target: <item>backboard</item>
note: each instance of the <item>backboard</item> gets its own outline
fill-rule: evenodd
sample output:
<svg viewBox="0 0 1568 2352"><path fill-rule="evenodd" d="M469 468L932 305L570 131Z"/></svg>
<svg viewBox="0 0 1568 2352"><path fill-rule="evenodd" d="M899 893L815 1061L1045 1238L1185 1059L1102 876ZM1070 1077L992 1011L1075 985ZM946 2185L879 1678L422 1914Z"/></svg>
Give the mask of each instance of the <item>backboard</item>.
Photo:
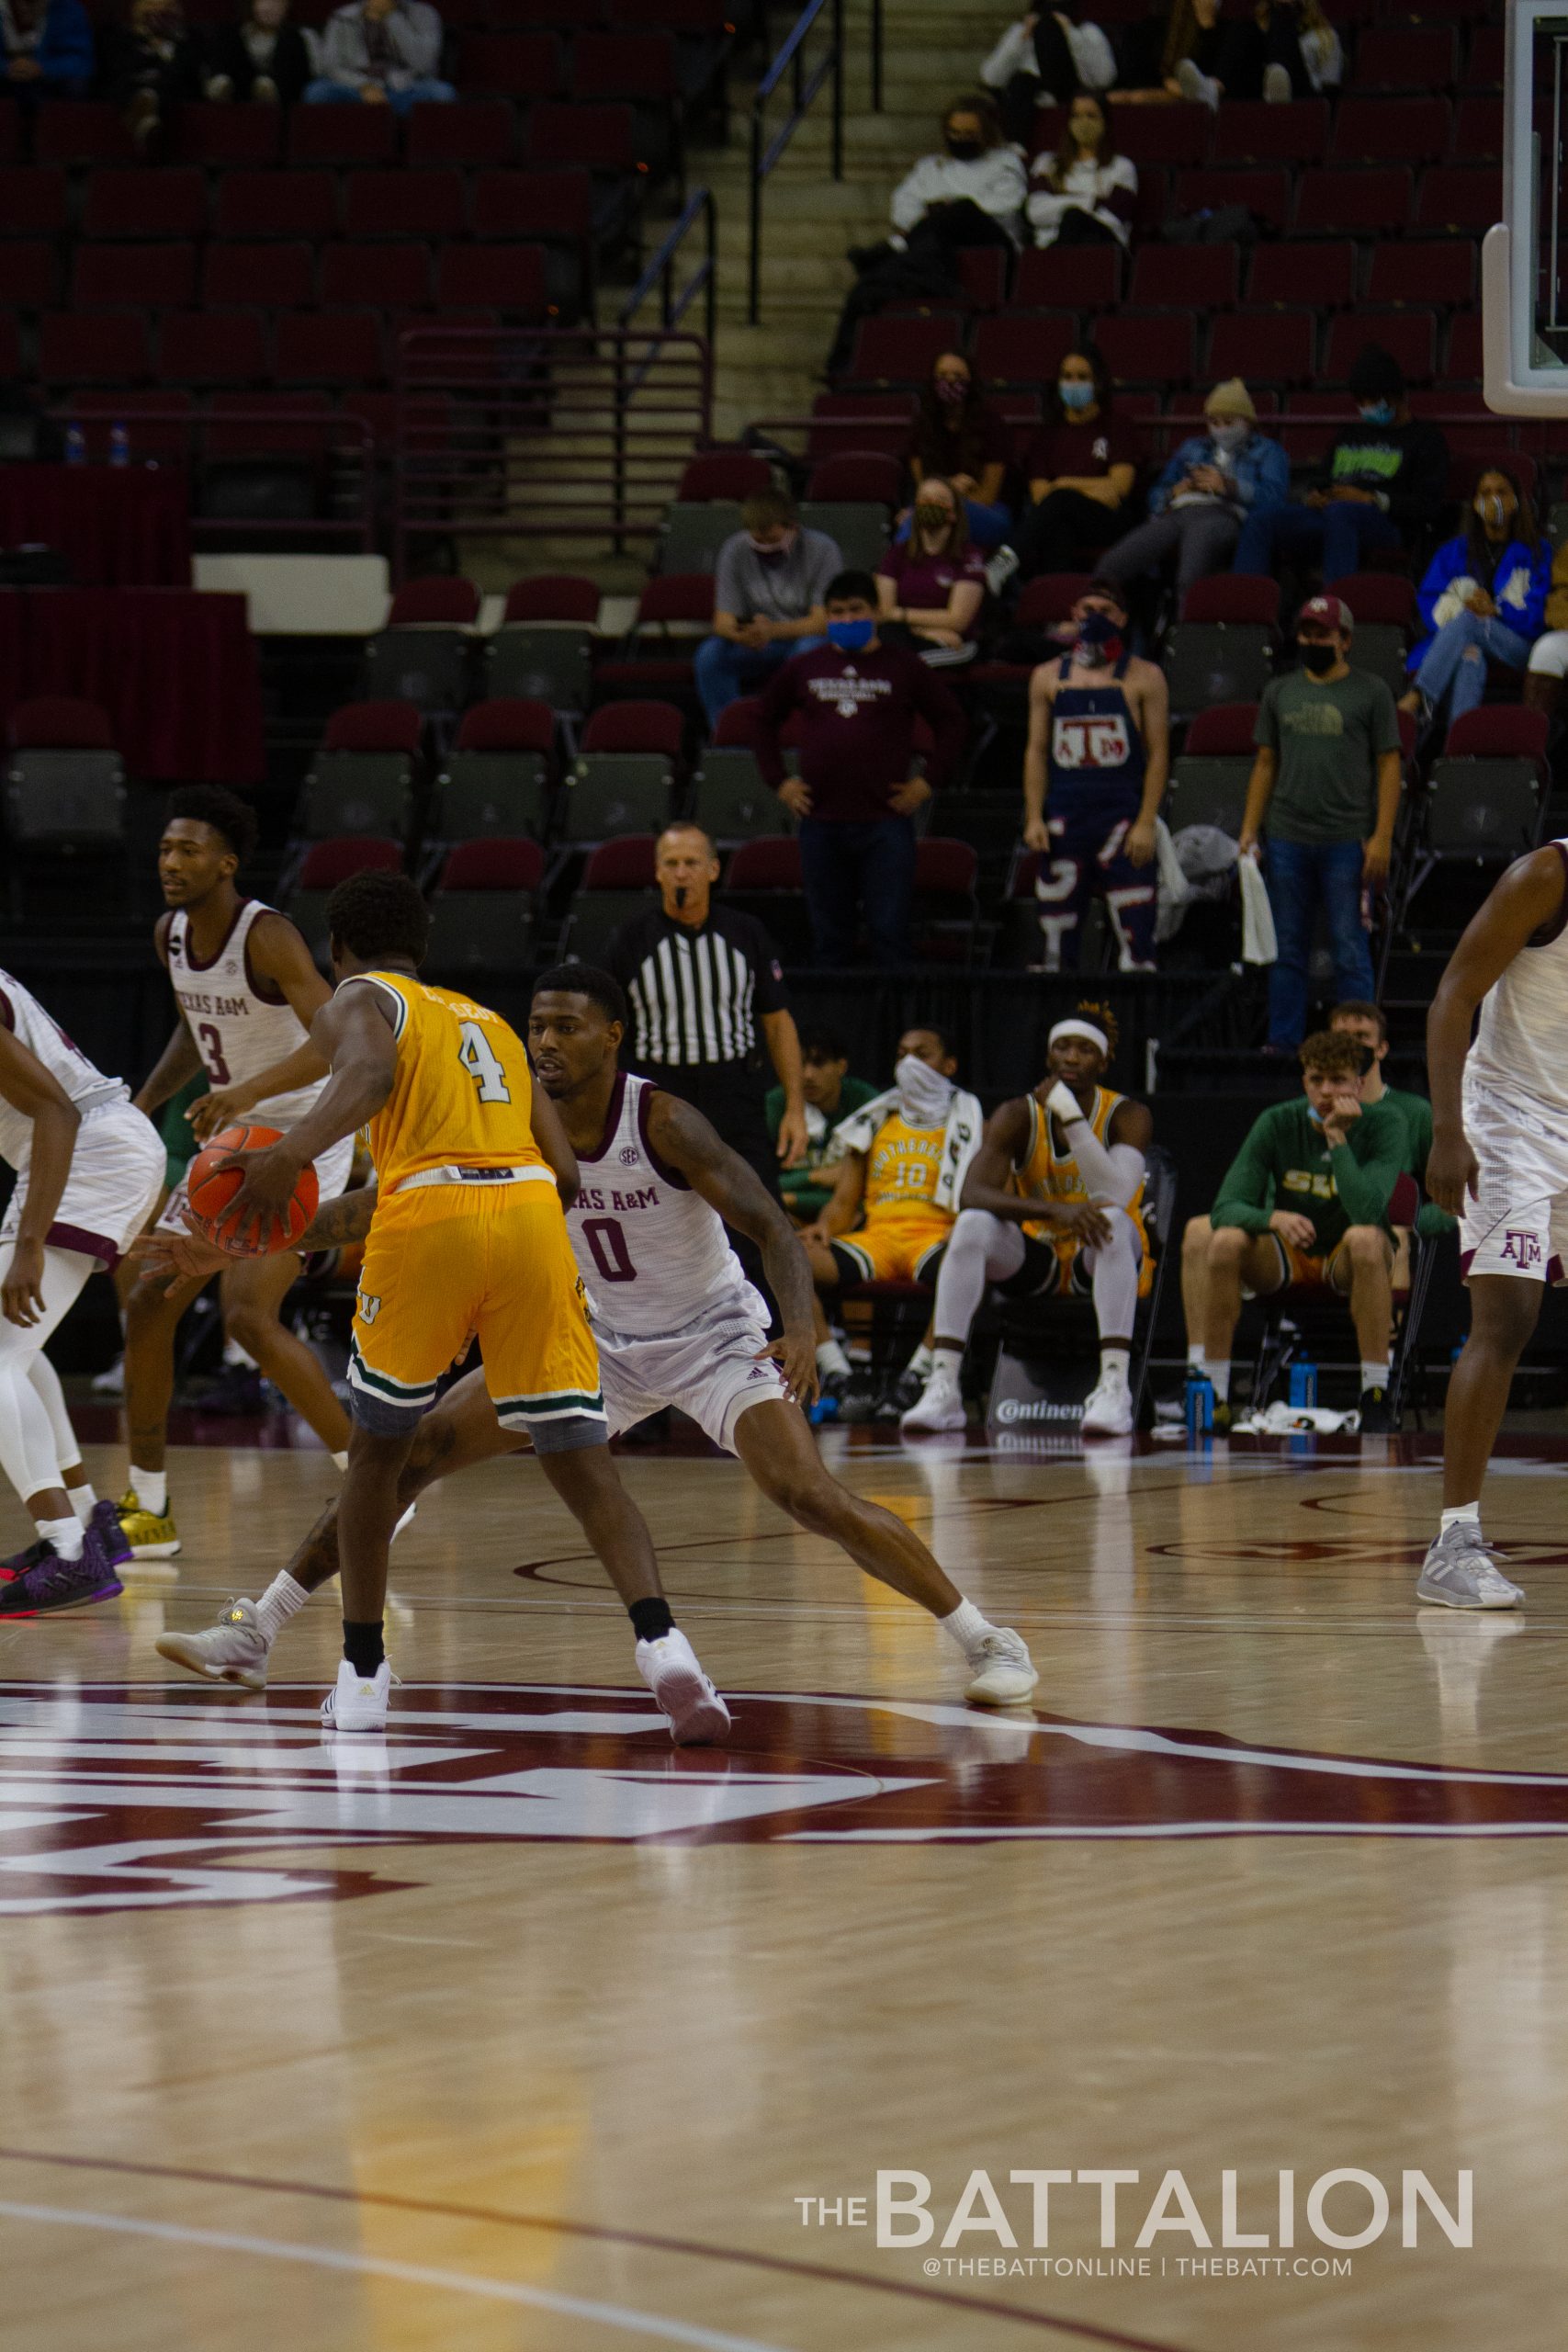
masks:
<svg viewBox="0 0 1568 2352"><path fill-rule="evenodd" d="M1506 0L1505 142L1500 221L1488 232L1483 244L1483 390L1488 406L1500 414L1568 416L1568 185L1564 182L1563 141L1568 130L1568 0Z"/></svg>

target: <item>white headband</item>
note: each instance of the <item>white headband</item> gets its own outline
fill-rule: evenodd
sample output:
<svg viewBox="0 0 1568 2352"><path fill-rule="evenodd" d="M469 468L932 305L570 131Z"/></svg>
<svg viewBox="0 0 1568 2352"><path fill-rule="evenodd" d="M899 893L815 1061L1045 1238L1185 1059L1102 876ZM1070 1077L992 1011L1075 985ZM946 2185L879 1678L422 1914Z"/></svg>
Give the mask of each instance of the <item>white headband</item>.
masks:
<svg viewBox="0 0 1568 2352"><path fill-rule="evenodd" d="M1109 1038L1103 1030L1086 1020L1076 1016L1057 1022L1048 1033L1048 1046L1066 1037L1079 1037L1095 1045L1106 1058L1110 1058Z"/></svg>

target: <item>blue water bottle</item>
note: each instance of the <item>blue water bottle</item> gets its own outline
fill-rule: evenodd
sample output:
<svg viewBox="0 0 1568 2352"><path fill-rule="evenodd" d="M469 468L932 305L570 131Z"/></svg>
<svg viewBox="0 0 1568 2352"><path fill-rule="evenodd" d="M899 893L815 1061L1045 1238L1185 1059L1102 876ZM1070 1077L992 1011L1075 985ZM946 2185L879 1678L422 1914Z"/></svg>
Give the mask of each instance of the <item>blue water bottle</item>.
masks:
<svg viewBox="0 0 1568 2352"><path fill-rule="evenodd" d="M86 463L86 449L85 435L80 424L73 422L66 426L64 437L64 458L67 466L81 466Z"/></svg>
<svg viewBox="0 0 1568 2352"><path fill-rule="evenodd" d="M1289 1373L1289 1404L1292 1409L1316 1407L1318 1365L1313 1361L1299 1358L1292 1362Z"/></svg>
<svg viewBox="0 0 1568 2352"><path fill-rule="evenodd" d="M116 422L111 424L109 439L109 465L115 468L127 468L130 462L130 445L128 429L124 422Z"/></svg>
<svg viewBox="0 0 1568 2352"><path fill-rule="evenodd" d="M1212 1437L1213 1425L1214 1394L1213 1384L1206 1374L1195 1367L1190 1367L1188 1374L1184 1397L1187 1431L1190 1442Z"/></svg>

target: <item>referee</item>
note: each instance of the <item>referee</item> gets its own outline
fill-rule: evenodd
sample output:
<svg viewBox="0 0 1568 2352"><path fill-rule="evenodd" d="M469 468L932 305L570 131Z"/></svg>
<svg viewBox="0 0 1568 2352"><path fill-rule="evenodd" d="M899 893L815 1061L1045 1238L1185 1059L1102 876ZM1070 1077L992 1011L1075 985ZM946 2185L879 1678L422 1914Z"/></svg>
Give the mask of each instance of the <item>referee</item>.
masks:
<svg viewBox="0 0 1568 2352"><path fill-rule="evenodd" d="M633 1015L632 1060L637 1071L697 1109L777 1197L777 1169L800 1165L808 1150L799 1043L773 942L752 916L712 904L712 889L721 869L711 841L699 827L682 823L668 828L657 844L656 873L662 905L621 927L611 941L605 962L627 993ZM764 1106L770 1079L763 1058L763 1046L785 1097L776 1144L770 1137ZM756 1251L733 1235L751 1281L761 1278Z"/></svg>

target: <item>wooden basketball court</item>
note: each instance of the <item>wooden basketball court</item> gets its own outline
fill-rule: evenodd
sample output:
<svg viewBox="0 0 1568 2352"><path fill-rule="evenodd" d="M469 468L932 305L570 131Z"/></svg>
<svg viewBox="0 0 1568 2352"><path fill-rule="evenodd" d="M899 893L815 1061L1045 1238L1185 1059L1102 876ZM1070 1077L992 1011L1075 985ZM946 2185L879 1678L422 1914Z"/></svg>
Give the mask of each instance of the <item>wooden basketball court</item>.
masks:
<svg viewBox="0 0 1568 2352"><path fill-rule="evenodd" d="M773 1514L729 1462L633 1452L624 1466L654 1529L676 1612L735 1709L731 1748L675 1752L635 1674L626 1620L533 1465L498 1463L434 1491L394 1554L389 1645L404 1681L387 1741L322 1743L315 1713L339 1649L335 1595L286 1630L265 1698L200 1684L163 1666L153 1637L265 1584L335 1481L319 1453L186 1449L170 1464L186 1552L105 1607L0 1634L0 1879L6 2027L0 2048L0 2223L7 2352L605 2352L639 2343L788 2352L1000 2352L1031 2343L1194 2352L1557 2352L1568 2285L1568 1794L1561 1446L1517 1438L1488 1505L1530 1599L1510 1617L1416 1611L1411 1591L1438 1497L1431 1440L1147 1453L881 1447L829 1438L853 1483L910 1518L987 1612L1025 1631L1043 1673L1036 1708L996 1720L964 1708L957 1662L929 1623ZM101 1491L120 1457L89 1452Z"/></svg>

